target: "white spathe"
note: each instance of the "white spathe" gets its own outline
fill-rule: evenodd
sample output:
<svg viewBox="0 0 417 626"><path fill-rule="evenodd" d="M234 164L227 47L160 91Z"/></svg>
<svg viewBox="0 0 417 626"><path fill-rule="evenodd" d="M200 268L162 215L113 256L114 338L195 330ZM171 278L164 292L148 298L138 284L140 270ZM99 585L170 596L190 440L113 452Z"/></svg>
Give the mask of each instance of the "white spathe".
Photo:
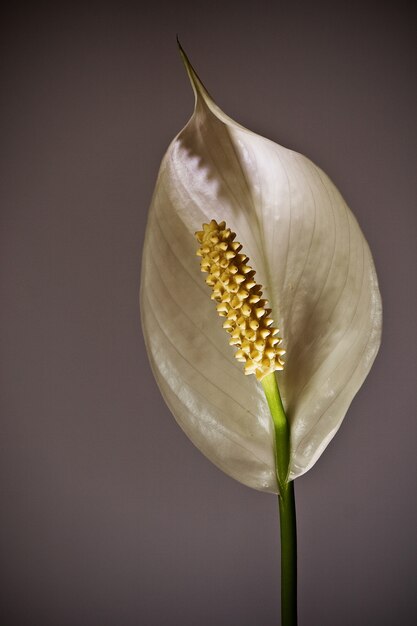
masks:
<svg viewBox="0 0 417 626"><path fill-rule="evenodd" d="M144 335L155 378L170 410L193 443L214 463L232 477L249 486L274 493L278 491L275 472L273 426L263 391L255 376L245 376L241 365L237 362L200 270L195 232L209 220L225 221L240 240L273 311L271 315L283 338L286 366L276 375L291 428L290 479L300 476L316 462L338 429L351 402L370 369L380 345L382 311L377 279L370 250L353 214L327 175L307 158L251 132L227 117L214 103L184 55L196 99L195 110L188 123L171 144L162 161L150 209L144 248L141 287L141 310Z"/></svg>

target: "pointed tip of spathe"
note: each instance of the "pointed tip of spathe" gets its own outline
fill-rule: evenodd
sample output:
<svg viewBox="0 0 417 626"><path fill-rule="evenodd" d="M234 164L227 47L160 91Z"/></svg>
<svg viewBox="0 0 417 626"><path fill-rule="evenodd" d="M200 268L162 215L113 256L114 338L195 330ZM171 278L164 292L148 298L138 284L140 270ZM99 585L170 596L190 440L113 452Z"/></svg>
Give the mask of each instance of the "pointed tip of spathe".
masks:
<svg viewBox="0 0 417 626"><path fill-rule="evenodd" d="M180 41L177 33L176 39L181 58L187 72L189 78L197 101L198 98L202 98L203 101L207 103L208 100L211 100L210 96L207 90L198 76L191 63Z"/></svg>
<svg viewBox="0 0 417 626"><path fill-rule="evenodd" d="M195 72L189 60L187 55L180 42L178 34L177 33L176 38L177 44L181 58L189 76L192 82L192 78L190 74L191 70L195 75Z"/></svg>

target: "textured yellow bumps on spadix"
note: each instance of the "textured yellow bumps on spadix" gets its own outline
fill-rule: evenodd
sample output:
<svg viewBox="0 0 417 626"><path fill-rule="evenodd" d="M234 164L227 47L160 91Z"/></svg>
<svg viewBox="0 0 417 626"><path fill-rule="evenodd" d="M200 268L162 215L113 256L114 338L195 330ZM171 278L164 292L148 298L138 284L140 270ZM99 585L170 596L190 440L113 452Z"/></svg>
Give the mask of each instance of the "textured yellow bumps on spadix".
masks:
<svg viewBox="0 0 417 626"><path fill-rule="evenodd" d="M236 236L226 225L224 221L217 223L214 219L208 224L203 224L203 230L196 232L197 240L201 245L196 254L201 257L201 271L209 273L206 282L213 290L211 298L216 301L219 315L226 318L222 326L231 336L229 343L238 349L235 355L236 359L244 364L245 375L254 374L260 380L277 369L282 371L284 364L281 358L286 351L278 347L282 340L277 335L279 330L273 327L273 321L269 316L271 311L266 300L262 298L262 289L255 279L255 271L247 264L249 260L241 251L242 245L234 240Z"/></svg>

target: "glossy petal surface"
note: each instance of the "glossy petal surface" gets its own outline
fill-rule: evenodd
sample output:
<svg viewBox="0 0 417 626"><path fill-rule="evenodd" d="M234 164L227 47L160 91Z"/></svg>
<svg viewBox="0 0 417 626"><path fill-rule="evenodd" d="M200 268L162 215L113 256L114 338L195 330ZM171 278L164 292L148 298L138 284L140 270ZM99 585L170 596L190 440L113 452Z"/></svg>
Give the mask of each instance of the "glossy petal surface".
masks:
<svg viewBox="0 0 417 626"><path fill-rule="evenodd" d="M186 64L196 96L195 112L186 126L172 142L162 162L149 214L144 250L141 290L141 307L144 336L155 376L166 402L185 433L206 456L229 475L254 488L276 493L272 424L263 391L254 376L245 376L234 356L199 267L194 234L204 222L225 220L242 244L272 307L272 316L284 341L286 367L277 376L291 428L291 479L301 475L313 465L336 432L352 400L367 375L380 345L381 303L374 266L369 248L354 216L329 178L305 157L253 133L231 120L215 105L190 65Z"/></svg>

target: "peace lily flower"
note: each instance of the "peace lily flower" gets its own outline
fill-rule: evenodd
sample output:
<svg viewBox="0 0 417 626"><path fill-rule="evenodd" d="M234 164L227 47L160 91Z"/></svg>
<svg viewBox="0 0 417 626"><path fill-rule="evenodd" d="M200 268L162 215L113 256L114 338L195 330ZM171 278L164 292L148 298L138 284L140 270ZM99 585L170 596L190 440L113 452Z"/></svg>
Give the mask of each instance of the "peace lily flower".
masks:
<svg viewBox="0 0 417 626"><path fill-rule="evenodd" d="M376 274L370 250L356 220L339 193L325 173L305 157L253 133L229 118L213 101L184 54L184 60L195 95L195 110L190 120L169 146L161 165L150 209L144 247L141 289L141 310L144 335L155 378L169 407L184 432L209 459L229 475L247 485L265 491L278 493L274 444L274 430L266 398L255 375L244 375L200 271L195 233L214 220L234 232L255 273L283 341L278 347L286 351L284 368L276 374L290 429L289 480L299 477L313 466L337 431L352 400L369 371L380 345L381 305Z"/></svg>
<svg viewBox="0 0 417 626"><path fill-rule="evenodd" d="M312 467L337 431L352 400L369 371L380 345L382 310L376 275L370 251L354 216L329 178L307 158L255 134L226 116L213 101L180 47L195 96L195 110L190 120L169 146L161 165L150 210L144 246L141 291L141 309L144 334L153 371L164 398L181 427L200 450L226 473L250 487L279 494L281 537L281 610L283 626L297 626L296 537L294 479ZM205 286L200 271L207 273Z"/></svg>

